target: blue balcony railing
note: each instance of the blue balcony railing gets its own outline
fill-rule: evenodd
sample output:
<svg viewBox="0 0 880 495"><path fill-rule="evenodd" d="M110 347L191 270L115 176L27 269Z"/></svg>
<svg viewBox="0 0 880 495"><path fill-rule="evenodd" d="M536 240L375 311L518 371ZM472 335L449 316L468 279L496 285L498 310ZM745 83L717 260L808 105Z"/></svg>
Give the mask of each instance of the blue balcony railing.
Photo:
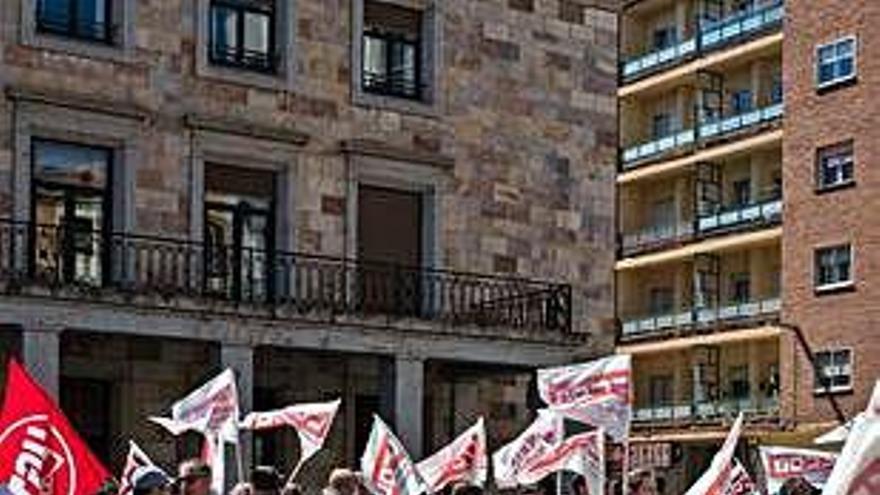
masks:
<svg viewBox="0 0 880 495"><path fill-rule="evenodd" d="M724 209L714 214L701 216L698 221L698 232L705 233L733 229L751 224L764 224L777 222L781 219L783 204L781 198L777 197L769 200L745 205L739 205Z"/></svg>
<svg viewBox="0 0 880 495"><path fill-rule="evenodd" d="M738 320L758 318L778 314L781 308L781 300L777 297L739 303L731 303L713 308L693 309L686 309L677 312L640 318L627 319L622 322L621 331L621 337L625 339L648 337L655 334L660 334L701 325L721 323L734 323Z"/></svg>
<svg viewBox="0 0 880 495"><path fill-rule="evenodd" d="M684 60L697 52L697 41L695 37L672 46L662 49L652 51L646 54L632 58L624 62L621 69L624 80L628 80L653 71L673 63Z"/></svg>
<svg viewBox="0 0 880 495"><path fill-rule="evenodd" d="M688 129L641 144L627 148L623 152L624 169L631 168L635 168L629 165L647 159L662 155L664 153L693 144L697 138L694 129Z"/></svg>
<svg viewBox="0 0 880 495"><path fill-rule="evenodd" d="M708 139L719 138L739 131L751 127L774 121L782 117L784 112L784 108L783 103L779 102L766 107L747 112L742 113L727 117L710 118L704 119L703 123L699 126L699 137L702 139Z"/></svg>
<svg viewBox="0 0 880 495"><path fill-rule="evenodd" d="M755 9L751 9L717 21L702 21L699 33L700 46L702 50L713 49L734 42L780 25L784 17L784 2L780 0L770 2L765 6Z"/></svg>

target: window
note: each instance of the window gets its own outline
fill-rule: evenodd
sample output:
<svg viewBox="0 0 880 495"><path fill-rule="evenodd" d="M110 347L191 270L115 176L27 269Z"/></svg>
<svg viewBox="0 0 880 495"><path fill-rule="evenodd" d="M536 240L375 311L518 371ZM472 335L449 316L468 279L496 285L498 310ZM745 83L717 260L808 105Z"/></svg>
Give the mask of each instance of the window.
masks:
<svg viewBox="0 0 880 495"><path fill-rule="evenodd" d="M672 288L652 288L649 295L649 310L652 316L660 316L668 314L672 312L674 307L674 296Z"/></svg>
<svg viewBox="0 0 880 495"><path fill-rule="evenodd" d="M672 114L664 113L662 114L658 114L653 117L652 126L652 134L654 139L659 139L668 136L673 133L673 119Z"/></svg>
<svg viewBox="0 0 880 495"><path fill-rule="evenodd" d="M748 273L739 273L741 274L736 274L731 277L731 291L732 301L736 304L745 304L749 302L751 289L750 284L750 277Z"/></svg>
<svg viewBox="0 0 880 495"><path fill-rule="evenodd" d="M276 68L274 52L274 1L213 0L210 7L209 57L211 62L218 65L224 65L264 72L273 72Z"/></svg>
<svg viewBox="0 0 880 495"><path fill-rule="evenodd" d="M821 89L851 80L856 77L856 37L847 37L817 47L817 85Z"/></svg>
<svg viewBox="0 0 880 495"><path fill-rule="evenodd" d="M733 206L738 207L743 207L749 205L751 202L751 179L741 179L743 180L738 180L733 183Z"/></svg>
<svg viewBox="0 0 880 495"><path fill-rule="evenodd" d="M653 34L653 46L655 50L660 50L674 46L677 42L677 31L674 26L665 27L656 29Z"/></svg>
<svg viewBox="0 0 880 495"><path fill-rule="evenodd" d="M270 294L270 271L272 264L268 261L273 257L274 237L274 176L272 172L240 168L214 164L207 164L205 172L205 217L204 226L206 290L210 293L231 298L235 300L260 301Z"/></svg>
<svg viewBox="0 0 880 495"><path fill-rule="evenodd" d="M850 184L854 182L854 148L852 140L820 148L817 152L817 189L828 189Z"/></svg>
<svg viewBox="0 0 880 495"><path fill-rule="evenodd" d="M738 115L752 111L753 107L753 95L751 90L746 89L744 90L739 90L732 93L731 102L731 107L735 115Z"/></svg>
<svg viewBox="0 0 880 495"><path fill-rule="evenodd" d="M98 283L102 278L106 244L103 239L109 229L110 179L112 153L110 149L44 140L34 140L32 146L34 206L32 211L34 227L34 261L38 276L56 280Z"/></svg>
<svg viewBox="0 0 880 495"><path fill-rule="evenodd" d="M816 290L829 290L844 287L852 286L852 254L850 245L837 246L818 249L815 256L816 272Z"/></svg>
<svg viewBox="0 0 880 495"><path fill-rule="evenodd" d="M365 91L385 95L414 99L421 99L421 37L422 15L419 11L379 2L366 2L364 12L364 16L362 85Z"/></svg>
<svg viewBox="0 0 880 495"><path fill-rule="evenodd" d="M111 9L112 0L38 0L36 6L36 25L39 32L99 42L108 43L112 42Z"/></svg>
<svg viewBox="0 0 880 495"><path fill-rule="evenodd" d="M852 386L852 367L853 351L850 349L837 349L817 352L815 358L815 392L838 392L851 390Z"/></svg>

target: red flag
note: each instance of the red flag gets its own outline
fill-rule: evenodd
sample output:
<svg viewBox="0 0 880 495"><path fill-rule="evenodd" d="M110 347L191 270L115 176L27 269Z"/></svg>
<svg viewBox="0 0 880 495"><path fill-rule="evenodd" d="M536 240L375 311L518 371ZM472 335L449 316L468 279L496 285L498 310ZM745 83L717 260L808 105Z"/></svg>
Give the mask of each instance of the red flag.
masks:
<svg viewBox="0 0 880 495"><path fill-rule="evenodd" d="M64 415L42 388L37 385L17 361L9 360L5 402L0 417L0 484L5 484L13 495L93 495L110 476L108 472L89 450L85 443L73 429Z"/></svg>

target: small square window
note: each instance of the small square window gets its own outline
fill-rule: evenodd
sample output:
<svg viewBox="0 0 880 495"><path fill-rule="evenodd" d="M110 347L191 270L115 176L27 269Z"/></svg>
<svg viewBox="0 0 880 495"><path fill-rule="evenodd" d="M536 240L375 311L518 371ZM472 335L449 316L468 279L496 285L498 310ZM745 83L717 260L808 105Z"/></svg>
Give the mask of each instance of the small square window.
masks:
<svg viewBox="0 0 880 495"><path fill-rule="evenodd" d="M734 115L738 115L749 112L753 110L753 94L751 90L746 89L744 90L740 90L733 92L731 99L731 105Z"/></svg>
<svg viewBox="0 0 880 495"><path fill-rule="evenodd" d="M817 291L827 291L852 286L853 281L852 266L852 247L848 244L838 246L822 248L818 249L815 254L815 282Z"/></svg>
<svg viewBox="0 0 880 495"><path fill-rule="evenodd" d="M677 29L673 26L656 29L653 34L653 48L656 50L662 50L673 46L678 42L677 38Z"/></svg>
<svg viewBox="0 0 880 495"><path fill-rule="evenodd" d="M421 99L421 48L422 14L418 11L380 2L366 2L364 16L362 84L365 91L382 95L413 99Z"/></svg>
<svg viewBox="0 0 880 495"><path fill-rule="evenodd" d="M856 37L848 37L817 47L817 86L821 89L852 80L856 77Z"/></svg>
<svg viewBox="0 0 880 495"><path fill-rule="evenodd" d="M852 349L837 349L817 352L815 356L815 383L814 388L817 393L831 393L848 391L852 389L853 353Z"/></svg>
<svg viewBox="0 0 880 495"><path fill-rule="evenodd" d="M248 2L232 0L215 0L211 2L210 17L209 56L211 63L262 72L272 72L276 70L273 27L274 23L274 1L256 2Z"/></svg>
<svg viewBox="0 0 880 495"><path fill-rule="evenodd" d="M854 150L853 141L846 141L817 149L816 167L817 188L820 190L829 189L846 185L854 182Z"/></svg>

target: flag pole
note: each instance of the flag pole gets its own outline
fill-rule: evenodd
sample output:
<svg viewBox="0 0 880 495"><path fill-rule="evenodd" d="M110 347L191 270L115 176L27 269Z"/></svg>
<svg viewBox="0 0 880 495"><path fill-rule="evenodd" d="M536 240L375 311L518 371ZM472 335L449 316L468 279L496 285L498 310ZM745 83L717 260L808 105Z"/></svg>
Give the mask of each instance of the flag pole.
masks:
<svg viewBox="0 0 880 495"><path fill-rule="evenodd" d="M303 463L303 459L301 457L297 462L289 476L286 481L285 486L293 483Z"/></svg>
<svg viewBox="0 0 880 495"><path fill-rule="evenodd" d="M556 474L556 495L562 495L563 483L563 474L562 470L558 470Z"/></svg>
<svg viewBox="0 0 880 495"><path fill-rule="evenodd" d="M630 443L628 435L623 444L624 452L623 456L622 465L622 495L628 495L629 491L629 482L630 460Z"/></svg>
<svg viewBox="0 0 880 495"><path fill-rule="evenodd" d="M240 439L239 442L235 443L235 451L237 468L237 472L238 482L241 483L245 481L244 470L244 462L242 452L240 445ZM225 442L221 442L221 445L225 445Z"/></svg>

